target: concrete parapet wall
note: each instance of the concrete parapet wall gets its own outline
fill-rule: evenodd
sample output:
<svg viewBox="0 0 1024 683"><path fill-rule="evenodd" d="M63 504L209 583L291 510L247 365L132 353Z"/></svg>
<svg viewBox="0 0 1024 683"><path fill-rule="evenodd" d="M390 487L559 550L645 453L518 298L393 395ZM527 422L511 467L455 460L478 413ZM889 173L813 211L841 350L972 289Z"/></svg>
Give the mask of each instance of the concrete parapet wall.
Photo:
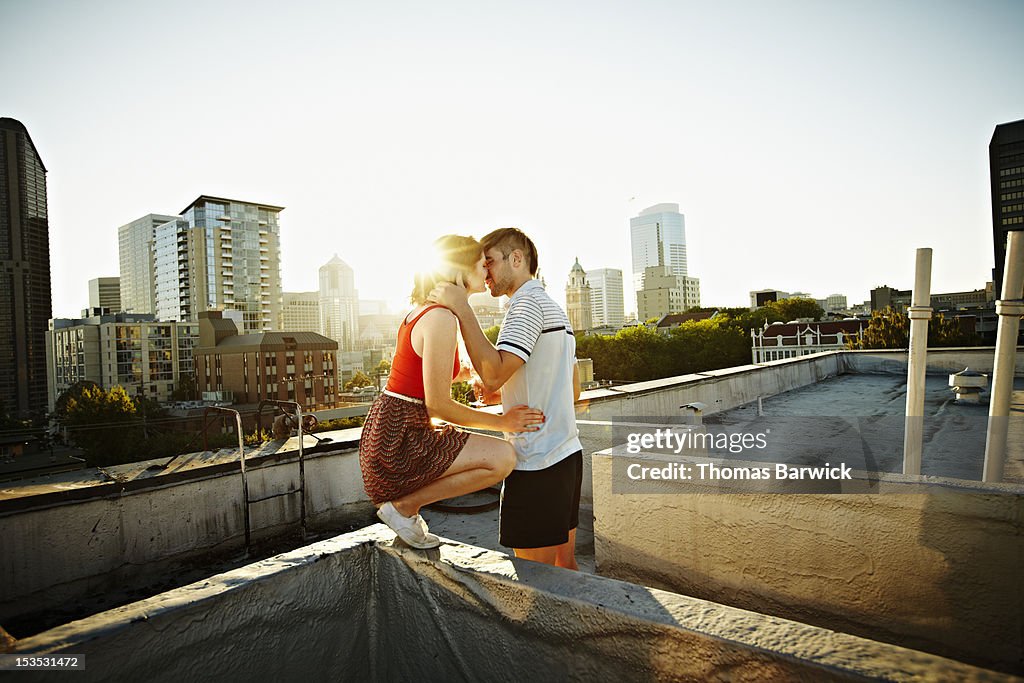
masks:
<svg viewBox="0 0 1024 683"><path fill-rule="evenodd" d="M1024 671L1024 487L876 474L870 479L882 494L700 493L679 493L680 481L665 485L668 492L612 493L613 459L627 456L596 453L593 457L595 559L600 574L927 651L1007 671ZM647 463L654 467L675 460L669 456L650 455Z"/></svg>
<svg viewBox="0 0 1024 683"><path fill-rule="evenodd" d="M85 654L86 670L77 675L84 681L115 680L177 681L186 680L486 680L490 681L555 680L895 680L943 677L963 681L1000 680L1000 675L939 657L644 587L517 560L475 547L448 542L436 551L422 552L388 544L393 534L379 525L322 542L17 642L16 654ZM49 680L53 674L25 671L24 680Z"/></svg>
<svg viewBox="0 0 1024 683"><path fill-rule="evenodd" d="M78 488L50 485L47 492L0 501L0 623L18 616L46 611L92 594L140 586L195 558L238 552L245 544L245 509L237 454L232 461L217 465L146 476L147 462L133 464L133 473L118 481ZM364 493L355 442L338 444L338 450L308 454L305 459L307 528L329 528L372 520L372 505ZM299 475L297 451L247 458L250 499L255 499L272 493L299 489ZM301 516L299 493L253 503L250 511L253 542L298 530Z"/></svg>
<svg viewBox="0 0 1024 683"><path fill-rule="evenodd" d="M993 371L995 354L994 347L957 347L927 349L927 368L929 374L950 374L962 371L967 367L978 372L989 374ZM906 350L853 350L842 352L846 371L860 373L907 374L908 354ZM1024 363L1018 363L1015 376L1024 378ZM1024 358L1024 348L1018 348L1018 354Z"/></svg>
<svg viewBox="0 0 1024 683"><path fill-rule="evenodd" d="M577 418L592 420L608 420L624 416L645 416L662 415L670 418L680 416L680 405L698 402L706 404L705 414L713 414L755 401L760 397L767 397L808 385L839 374L844 371L841 352L834 352L777 361L760 365L750 365L631 384L618 387L585 392L577 406Z"/></svg>

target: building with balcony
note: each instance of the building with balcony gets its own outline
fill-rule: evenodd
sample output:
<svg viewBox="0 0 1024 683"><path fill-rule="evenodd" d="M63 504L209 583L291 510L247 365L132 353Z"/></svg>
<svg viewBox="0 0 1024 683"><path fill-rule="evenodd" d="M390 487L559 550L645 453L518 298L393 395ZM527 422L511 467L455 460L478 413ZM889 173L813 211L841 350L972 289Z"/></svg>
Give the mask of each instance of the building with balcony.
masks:
<svg viewBox="0 0 1024 683"><path fill-rule="evenodd" d="M179 217L160 214L148 214L118 228L119 272L119 279L121 310L129 313L144 314L154 314L156 309L155 290L154 241L156 228Z"/></svg>
<svg viewBox="0 0 1024 683"><path fill-rule="evenodd" d="M48 411L52 411L57 399L66 389L81 381L91 381L107 390L119 385L125 388L130 395L140 395L162 402L169 401L181 378L194 375L193 349L198 340L198 324L156 320L152 314L102 313L105 309L96 309L97 314L77 319L50 319L46 338L47 382Z"/></svg>
<svg viewBox="0 0 1024 683"><path fill-rule="evenodd" d="M188 256L190 320L203 311L235 310L242 312L244 333L280 330L282 294L280 267L279 215L284 207L201 195L184 209L180 214L188 226ZM182 243L180 239L175 244L176 254L182 254Z"/></svg>
<svg viewBox="0 0 1024 683"><path fill-rule="evenodd" d="M151 313L161 320L196 321L198 313L209 310L239 311L245 332L280 329L282 297L280 267L279 214L283 207L201 195L177 216L150 214L119 228L119 249L122 305L127 312Z"/></svg>

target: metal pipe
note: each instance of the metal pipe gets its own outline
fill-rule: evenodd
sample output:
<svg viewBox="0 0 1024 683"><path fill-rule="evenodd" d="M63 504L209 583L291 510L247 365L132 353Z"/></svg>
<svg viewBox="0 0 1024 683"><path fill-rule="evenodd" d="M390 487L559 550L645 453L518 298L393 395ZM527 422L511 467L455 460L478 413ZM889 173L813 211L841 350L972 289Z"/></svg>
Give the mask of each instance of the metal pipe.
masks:
<svg viewBox="0 0 1024 683"><path fill-rule="evenodd" d="M204 411L204 423L205 417L211 411L216 411L228 413L234 415L236 420L236 428L238 436L240 469L241 473L243 492L245 540L247 553L249 551L251 543L251 530L249 504L249 494L245 462L244 439L241 416L237 410L216 406L207 406Z"/></svg>
<svg viewBox="0 0 1024 683"><path fill-rule="evenodd" d="M996 302L996 311L999 317L987 432L983 476L983 482L1002 482L1005 463L1011 397L1013 388L1017 341L1021 317L1024 312L1024 231L1013 231L1008 234L1002 293L1000 300Z"/></svg>
<svg viewBox="0 0 1024 683"><path fill-rule="evenodd" d="M903 474L919 475L921 470L925 386L927 365L927 346L928 322L932 316L932 309L930 305L930 291L932 248L918 248L916 254L915 281L912 297L912 304L907 311L910 319L908 374L904 442L904 453Z"/></svg>
<svg viewBox="0 0 1024 683"><path fill-rule="evenodd" d="M306 500L305 491L303 429L303 416L300 404L296 401L296 416L298 424L299 456L299 462L300 484L299 490L300 496L300 522L302 538L306 539Z"/></svg>

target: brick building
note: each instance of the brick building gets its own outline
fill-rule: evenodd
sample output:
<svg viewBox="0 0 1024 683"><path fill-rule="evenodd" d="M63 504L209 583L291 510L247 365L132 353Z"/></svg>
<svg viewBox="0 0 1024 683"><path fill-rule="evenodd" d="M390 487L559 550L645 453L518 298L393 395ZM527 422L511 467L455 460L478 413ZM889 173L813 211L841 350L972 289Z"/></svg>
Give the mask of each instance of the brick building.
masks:
<svg viewBox="0 0 1024 683"><path fill-rule="evenodd" d="M298 401L305 412L335 407L338 392L337 361L338 343L316 332L260 332L242 335L233 321L222 317L220 311L210 311L199 314L199 344L194 353L197 382L201 392L232 392L235 403L252 404L265 399Z"/></svg>

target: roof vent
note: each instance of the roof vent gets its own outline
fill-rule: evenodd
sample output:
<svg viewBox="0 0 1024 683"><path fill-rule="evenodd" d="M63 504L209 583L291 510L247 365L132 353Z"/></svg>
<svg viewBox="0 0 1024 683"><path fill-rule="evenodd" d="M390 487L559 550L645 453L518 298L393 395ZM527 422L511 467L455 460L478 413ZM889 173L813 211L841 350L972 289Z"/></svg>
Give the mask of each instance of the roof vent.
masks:
<svg viewBox="0 0 1024 683"><path fill-rule="evenodd" d="M980 393L988 386L988 376L966 368L958 373L950 374L948 383L954 392L957 403L972 404L980 404Z"/></svg>

